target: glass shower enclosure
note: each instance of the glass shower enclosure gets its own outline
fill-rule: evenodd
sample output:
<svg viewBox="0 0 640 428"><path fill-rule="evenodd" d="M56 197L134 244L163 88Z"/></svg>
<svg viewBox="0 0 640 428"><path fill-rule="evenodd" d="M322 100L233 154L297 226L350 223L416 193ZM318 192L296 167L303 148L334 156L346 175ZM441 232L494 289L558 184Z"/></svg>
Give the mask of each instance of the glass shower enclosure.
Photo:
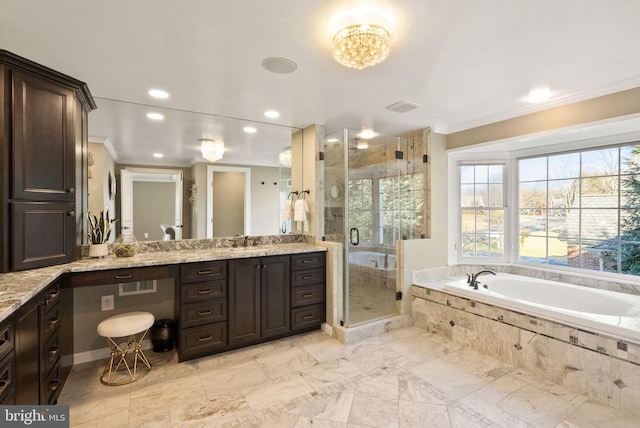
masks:
<svg viewBox="0 0 640 428"><path fill-rule="evenodd" d="M413 137L378 136L371 139L360 138L357 131L346 129L326 136L324 144L324 171L325 193L324 232L325 240L343 243L344 251L343 257L344 275L343 281L341 323L348 327L399 314L396 253L397 240L425 237L426 161L424 143Z"/></svg>

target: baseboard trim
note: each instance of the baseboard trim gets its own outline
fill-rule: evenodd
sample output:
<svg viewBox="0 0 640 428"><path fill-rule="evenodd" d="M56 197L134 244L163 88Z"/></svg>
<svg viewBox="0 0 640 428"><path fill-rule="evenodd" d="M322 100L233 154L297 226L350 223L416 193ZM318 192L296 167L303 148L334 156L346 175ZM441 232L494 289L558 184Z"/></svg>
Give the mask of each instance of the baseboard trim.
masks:
<svg viewBox="0 0 640 428"><path fill-rule="evenodd" d="M106 359L110 357L110 349L107 347L104 348L77 353L73 354L73 364L80 364L99 360ZM143 340L142 345L143 350L147 350L152 349L152 345L150 340Z"/></svg>

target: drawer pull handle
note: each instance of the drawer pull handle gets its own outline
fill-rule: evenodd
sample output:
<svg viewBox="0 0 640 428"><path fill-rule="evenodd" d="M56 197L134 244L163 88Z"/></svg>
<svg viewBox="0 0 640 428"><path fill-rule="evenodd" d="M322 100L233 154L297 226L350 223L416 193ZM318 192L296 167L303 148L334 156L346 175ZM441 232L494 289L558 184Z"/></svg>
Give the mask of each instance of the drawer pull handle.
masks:
<svg viewBox="0 0 640 428"><path fill-rule="evenodd" d="M212 339L212 337L213 336L209 335L205 337L201 337L197 339L199 340L197 341L202 342L208 341Z"/></svg>
<svg viewBox="0 0 640 428"><path fill-rule="evenodd" d="M210 310L206 311L199 311L196 313L200 316L207 315L209 315L213 312Z"/></svg>
<svg viewBox="0 0 640 428"><path fill-rule="evenodd" d="M57 290L54 292L49 293L47 298L45 302L45 305L49 305L57 299L61 291Z"/></svg>
<svg viewBox="0 0 640 428"><path fill-rule="evenodd" d="M313 294L311 293L306 293L308 294L303 294L303 296L301 297L305 298L309 298L313 296Z"/></svg>
<svg viewBox="0 0 640 428"><path fill-rule="evenodd" d="M48 328L49 330L53 329L55 325L59 322L60 318L59 317L55 317L50 320L49 320L48 324Z"/></svg>
<svg viewBox="0 0 640 428"><path fill-rule="evenodd" d="M307 276L303 276L304 281L305 280L308 280L313 279L313 276L309 275Z"/></svg>
<svg viewBox="0 0 640 428"><path fill-rule="evenodd" d="M62 382L58 379L54 379L56 380L51 381L48 386L49 391L52 392L57 390L61 383Z"/></svg>
<svg viewBox="0 0 640 428"><path fill-rule="evenodd" d="M309 319L313 318L313 315L307 315L302 318L304 319Z"/></svg>
<svg viewBox="0 0 640 428"><path fill-rule="evenodd" d="M60 350L60 347L57 345L49 349L49 360L51 360L56 357Z"/></svg>
<svg viewBox="0 0 640 428"><path fill-rule="evenodd" d="M306 259L301 262L304 264L309 264L313 262L314 261L310 259Z"/></svg>
<svg viewBox="0 0 640 428"><path fill-rule="evenodd" d="M212 294L210 293L212 293L212 289L208 289L204 290L199 290L196 292L200 295Z"/></svg>
<svg viewBox="0 0 640 428"><path fill-rule="evenodd" d="M125 274L121 275L115 275L115 279L131 279L133 276L133 274Z"/></svg>
<svg viewBox="0 0 640 428"><path fill-rule="evenodd" d="M210 274L212 273L211 269L206 269L208 270L201 270L197 271L198 275L205 275Z"/></svg>
<svg viewBox="0 0 640 428"><path fill-rule="evenodd" d="M0 381L0 396L10 387L11 383L11 381L6 379Z"/></svg>

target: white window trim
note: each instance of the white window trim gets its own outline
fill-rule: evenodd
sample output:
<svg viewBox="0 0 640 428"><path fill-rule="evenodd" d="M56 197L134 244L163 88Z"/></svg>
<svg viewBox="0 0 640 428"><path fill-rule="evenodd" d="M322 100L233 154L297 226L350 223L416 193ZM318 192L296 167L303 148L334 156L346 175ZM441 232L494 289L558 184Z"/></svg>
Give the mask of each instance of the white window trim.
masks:
<svg viewBox="0 0 640 428"><path fill-rule="evenodd" d="M448 212L457 214L449 218L447 229L448 238L447 247L447 260L449 265L465 264L474 265L506 265L532 268L541 271L565 273L586 278L607 279L620 282L636 283L636 276L607 272L594 271L577 268L529 262L519 260L518 249L515 245L513 238L519 236L519 204L517 159L525 157L551 155L557 153L576 151L582 151L615 145L631 144L640 140L640 132L635 132L617 135L592 138L587 140L567 142L516 150L509 152L481 152L477 150L455 150L447 152L447 190L448 195L447 206ZM490 163L506 163L506 193L509 197L505 202L505 238L505 260L493 258L461 258L458 246L461 234L461 227L459 215L460 185L458 165L466 164Z"/></svg>

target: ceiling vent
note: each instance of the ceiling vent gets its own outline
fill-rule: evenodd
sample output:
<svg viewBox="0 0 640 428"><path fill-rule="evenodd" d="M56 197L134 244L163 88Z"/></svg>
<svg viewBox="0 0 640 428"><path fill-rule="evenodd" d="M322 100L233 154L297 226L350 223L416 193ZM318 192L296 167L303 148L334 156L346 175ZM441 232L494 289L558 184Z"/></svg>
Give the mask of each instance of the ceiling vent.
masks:
<svg viewBox="0 0 640 428"><path fill-rule="evenodd" d="M293 59L282 57L270 57L263 60L262 65L265 69L271 72L279 74L286 74L294 72L298 68L297 63Z"/></svg>
<svg viewBox="0 0 640 428"><path fill-rule="evenodd" d="M420 104L414 102L408 101L401 101L394 103L386 107L387 110L399 113L405 113L420 107Z"/></svg>

